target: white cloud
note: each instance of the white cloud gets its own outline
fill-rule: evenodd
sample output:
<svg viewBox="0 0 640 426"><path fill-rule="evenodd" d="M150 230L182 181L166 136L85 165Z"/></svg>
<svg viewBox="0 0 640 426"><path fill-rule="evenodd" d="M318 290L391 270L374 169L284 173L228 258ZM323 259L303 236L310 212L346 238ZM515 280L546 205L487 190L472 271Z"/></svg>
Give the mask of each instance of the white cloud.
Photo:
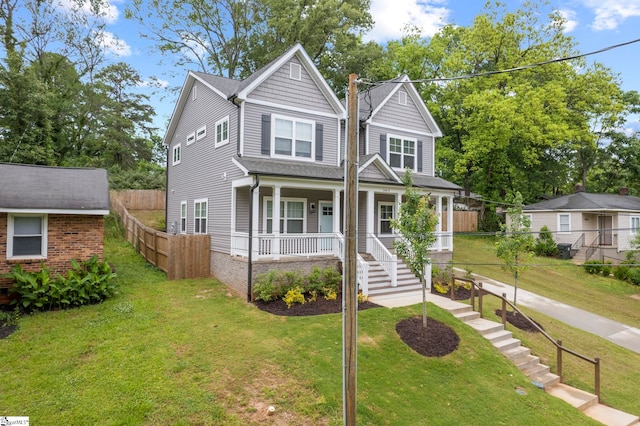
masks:
<svg viewBox="0 0 640 426"><path fill-rule="evenodd" d="M132 52L131 47L123 40L117 38L113 33L104 31L104 32L95 34L95 42L99 45L104 48L106 52L113 54L114 56L121 57L131 56Z"/></svg>
<svg viewBox="0 0 640 426"><path fill-rule="evenodd" d="M138 87L146 87L161 88L165 88L169 86L169 82L166 80L159 79L155 77L151 77L147 79L142 81L138 84Z"/></svg>
<svg viewBox="0 0 640 426"><path fill-rule="evenodd" d="M573 10L565 9L561 9L557 11L562 17L565 21L563 25L563 33L569 33L574 31L578 24L576 12Z"/></svg>
<svg viewBox="0 0 640 426"><path fill-rule="evenodd" d="M399 39L402 35L402 30L405 25L409 23L415 25L422 30L422 34L426 36L433 36L441 27L445 25L450 14L450 10L440 5L447 3L440 0L372 0L370 9L374 22L374 27L366 36L367 39L373 40L378 42L393 39Z"/></svg>
<svg viewBox="0 0 640 426"><path fill-rule="evenodd" d="M624 21L628 18L640 16L640 2L637 0L584 0L584 5L588 8L593 10L595 17L591 27L595 30L614 30Z"/></svg>
<svg viewBox="0 0 640 426"><path fill-rule="evenodd" d="M105 0L101 2L97 11L92 10L91 4L89 0L82 0L78 1L70 0L59 0L58 5L59 3L60 8L68 12L81 12L90 18L98 18L103 20L107 24L113 24L119 19L119 9L109 0Z"/></svg>

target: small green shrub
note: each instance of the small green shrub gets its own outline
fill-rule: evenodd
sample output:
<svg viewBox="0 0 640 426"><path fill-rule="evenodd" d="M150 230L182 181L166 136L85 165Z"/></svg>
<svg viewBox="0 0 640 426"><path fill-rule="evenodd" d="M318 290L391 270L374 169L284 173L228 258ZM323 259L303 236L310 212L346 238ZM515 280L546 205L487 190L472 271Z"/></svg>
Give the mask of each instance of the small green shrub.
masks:
<svg viewBox="0 0 640 426"><path fill-rule="evenodd" d="M608 277L611 275L613 267L612 266L612 262L610 261L606 261L601 267L601 271L603 275L603 276Z"/></svg>
<svg viewBox="0 0 640 426"><path fill-rule="evenodd" d="M628 277L627 281L628 281L635 285L640 285L640 268L630 268L628 273Z"/></svg>
<svg viewBox="0 0 640 426"><path fill-rule="evenodd" d="M623 262L615 267L614 266L613 273L615 278L622 281L629 281L629 276L631 268L624 262Z"/></svg>
<svg viewBox="0 0 640 426"><path fill-rule="evenodd" d="M584 262L583 266L586 272L590 274L599 274L602 269L602 264L603 263L597 260L589 260L585 262Z"/></svg>
<svg viewBox="0 0 640 426"><path fill-rule="evenodd" d="M326 297L327 293L331 291L335 293L339 292L342 279L341 273L330 267L323 269L315 266L307 276L295 271L289 271L271 270L266 273L258 275L253 288L255 300L271 301L277 299L284 298L288 291L297 287L300 288L302 293L315 293Z"/></svg>
<svg viewBox="0 0 640 426"><path fill-rule="evenodd" d="M283 299L289 309L295 303L305 304L305 299L302 290L299 286L297 286L287 291Z"/></svg>
<svg viewBox="0 0 640 426"><path fill-rule="evenodd" d="M534 243L534 251L537 256L548 256L546 257L556 256L558 253L558 248L548 227L545 224L540 230L540 232Z"/></svg>
<svg viewBox="0 0 640 426"><path fill-rule="evenodd" d="M272 270L266 273L261 274L256 277L256 282L253 287L254 292L256 300L270 301L277 297L276 287L274 282L276 279L278 271Z"/></svg>
<svg viewBox="0 0 640 426"><path fill-rule="evenodd" d="M3 324L6 326L13 326L18 324L19 316L19 312L20 311L16 310L12 312L10 312L0 311L0 325Z"/></svg>

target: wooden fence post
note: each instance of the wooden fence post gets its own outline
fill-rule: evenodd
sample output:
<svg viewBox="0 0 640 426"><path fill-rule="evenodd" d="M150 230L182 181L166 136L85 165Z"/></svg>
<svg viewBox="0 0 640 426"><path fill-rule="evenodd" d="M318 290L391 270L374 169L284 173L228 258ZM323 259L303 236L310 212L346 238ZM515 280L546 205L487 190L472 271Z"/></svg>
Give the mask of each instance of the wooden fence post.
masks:
<svg viewBox="0 0 640 426"><path fill-rule="evenodd" d="M480 314L480 317L483 318L482 300L483 296L483 284L481 281L479 284L479 299L478 303L479 307L478 310Z"/></svg>
<svg viewBox="0 0 640 426"><path fill-rule="evenodd" d="M563 382L562 371L563 370L562 365L562 342L561 340L557 340L557 373L560 378L560 382L562 383Z"/></svg>

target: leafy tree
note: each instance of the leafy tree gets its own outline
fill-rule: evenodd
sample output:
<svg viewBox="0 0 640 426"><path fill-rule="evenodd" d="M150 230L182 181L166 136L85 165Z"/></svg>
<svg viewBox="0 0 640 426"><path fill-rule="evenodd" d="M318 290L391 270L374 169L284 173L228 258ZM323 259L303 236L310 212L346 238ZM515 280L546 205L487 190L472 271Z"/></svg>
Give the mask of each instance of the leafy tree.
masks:
<svg viewBox="0 0 640 426"><path fill-rule="evenodd" d="M495 244L496 250L496 255L504 262L503 269L511 272L514 278L514 306L517 302L518 276L529 268L528 264L533 256L534 239L531 233L531 222L528 216L522 213L522 195L517 191L510 201L511 206L507 210L507 223L501 226L501 232L497 232L497 240Z"/></svg>
<svg viewBox="0 0 640 426"><path fill-rule="evenodd" d="M433 208L430 204L428 196L420 193L414 188L412 182L411 171L407 169L402 179L405 186L404 200L400 207L398 218L391 221L392 228L398 231L403 237L395 242L394 246L397 252L405 261L422 284L423 300L423 326L427 327L425 270L430 261L429 255L430 247L437 241L434 232L438 219Z"/></svg>
<svg viewBox="0 0 640 426"><path fill-rule="evenodd" d="M548 227L546 225L541 228L538 236L535 241L534 247L534 251L537 256L554 256L558 254L558 247Z"/></svg>

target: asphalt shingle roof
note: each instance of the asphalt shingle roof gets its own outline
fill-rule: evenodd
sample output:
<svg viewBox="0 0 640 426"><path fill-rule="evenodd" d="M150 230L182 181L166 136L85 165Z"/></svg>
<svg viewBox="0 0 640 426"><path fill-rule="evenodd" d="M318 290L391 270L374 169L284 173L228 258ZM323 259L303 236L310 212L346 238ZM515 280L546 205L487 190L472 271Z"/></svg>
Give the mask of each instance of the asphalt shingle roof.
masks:
<svg viewBox="0 0 640 426"><path fill-rule="evenodd" d="M5 163L0 163L0 209L7 209L98 210L110 210L107 170L102 169L53 167Z"/></svg>
<svg viewBox="0 0 640 426"><path fill-rule="evenodd" d="M522 207L524 211L536 210L538 211L547 210L627 210L640 211L640 198L633 196L623 195L580 192L563 196Z"/></svg>

